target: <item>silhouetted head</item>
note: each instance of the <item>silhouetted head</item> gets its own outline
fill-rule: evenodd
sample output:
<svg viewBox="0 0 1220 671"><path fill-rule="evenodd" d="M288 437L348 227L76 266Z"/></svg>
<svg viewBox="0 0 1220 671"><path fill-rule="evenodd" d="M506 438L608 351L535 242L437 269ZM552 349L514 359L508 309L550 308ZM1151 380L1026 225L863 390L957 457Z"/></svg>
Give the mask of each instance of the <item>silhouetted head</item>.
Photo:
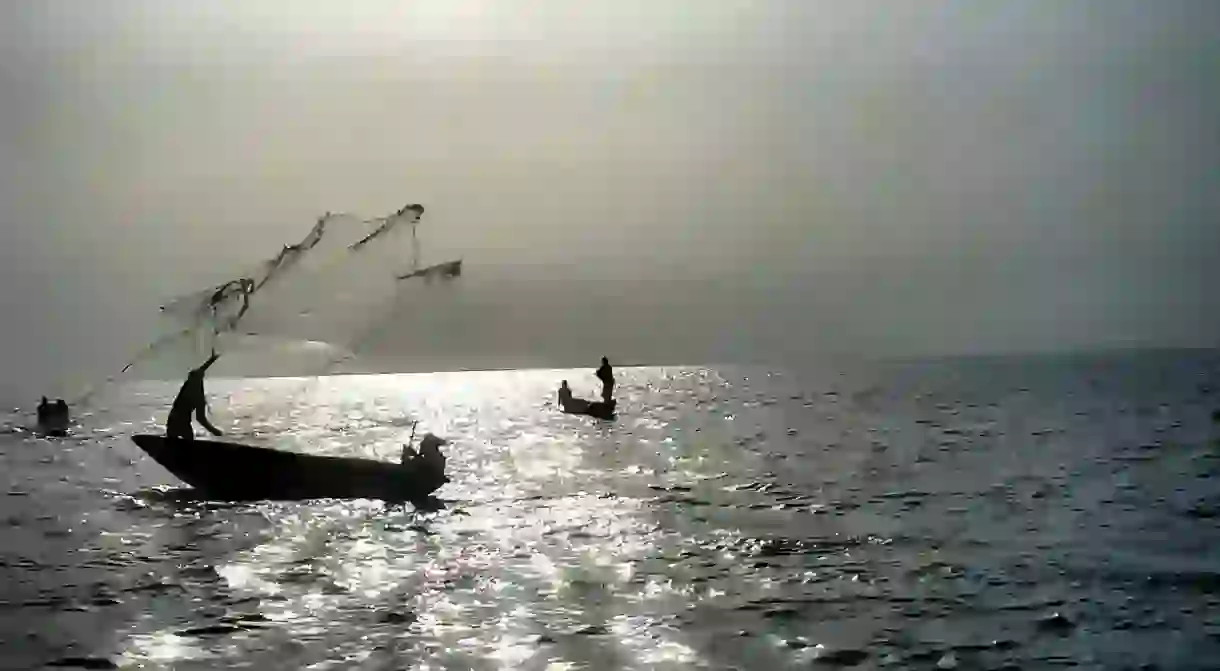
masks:
<svg viewBox="0 0 1220 671"><path fill-rule="evenodd" d="M66 402L64 399L60 398L56 400L56 406L62 408L66 408L67 406Z"/></svg>
<svg viewBox="0 0 1220 671"><path fill-rule="evenodd" d="M562 379L560 387L565 389L568 388L568 382L567 380L563 380Z"/></svg>
<svg viewBox="0 0 1220 671"><path fill-rule="evenodd" d="M449 444L447 440L438 437L431 433L426 433L421 440L420 447L421 451L425 449L436 449L444 445Z"/></svg>
<svg viewBox="0 0 1220 671"><path fill-rule="evenodd" d="M49 404L48 398L45 396L41 396L40 406L45 406Z"/></svg>
<svg viewBox="0 0 1220 671"><path fill-rule="evenodd" d="M602 365L609 365L609 362L607 357L602 357L601 361Z"/></svg>

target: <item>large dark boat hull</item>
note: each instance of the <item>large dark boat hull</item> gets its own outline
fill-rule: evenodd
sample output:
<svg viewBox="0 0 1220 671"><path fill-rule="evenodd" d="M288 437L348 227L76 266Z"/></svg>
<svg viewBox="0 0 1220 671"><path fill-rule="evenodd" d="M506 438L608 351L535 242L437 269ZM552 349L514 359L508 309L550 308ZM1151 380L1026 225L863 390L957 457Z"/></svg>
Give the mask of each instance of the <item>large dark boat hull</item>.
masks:
<svg viewBox="0 0 1220 671"><path fill-rule="evenodd" d="M133 442L172 474L209 497L226 500L300 500L329 498L342 499L378 499L388 501L423 501L448 481L445 476L436 477L412 466L366 459L303 454L232 443L202 440L189 441L145 434L133 436Z"/></svg>

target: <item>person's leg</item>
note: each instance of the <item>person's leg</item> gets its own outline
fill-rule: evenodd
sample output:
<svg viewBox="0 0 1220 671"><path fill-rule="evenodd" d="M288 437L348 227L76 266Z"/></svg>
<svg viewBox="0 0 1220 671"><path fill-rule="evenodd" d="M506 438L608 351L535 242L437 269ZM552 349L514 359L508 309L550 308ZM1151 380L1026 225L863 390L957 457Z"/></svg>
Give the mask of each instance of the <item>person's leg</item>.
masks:
<svg viewBox="0 0 1220 671"><path fill-rule="evenodd" d="M193 428L189 420L186 421L172 420L167 423L167 438L190 441L194 438Z"/></svg>

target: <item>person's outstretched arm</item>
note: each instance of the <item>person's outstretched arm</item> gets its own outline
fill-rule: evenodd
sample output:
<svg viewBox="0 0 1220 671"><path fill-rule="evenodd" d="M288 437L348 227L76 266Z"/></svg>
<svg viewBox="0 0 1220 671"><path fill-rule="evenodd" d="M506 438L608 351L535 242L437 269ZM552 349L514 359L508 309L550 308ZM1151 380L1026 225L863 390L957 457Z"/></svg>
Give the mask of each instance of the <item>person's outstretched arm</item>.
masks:
<svg viewBox="0 0 1220 671"><path fill-rule="evenodd" d="M198 371L201 373L206 372L209 367L218 359L220 355L214 349L211 355L205 363L199 367Z"/></svg>
<svg viewBox="0 0 1220 671"><path fill-rule="evenodd" d="M224 434L212 424L211 424L206 415L205 409L205 405L200 405L196 410L196 419L203 427L215 436L220 436Z"/></svg>

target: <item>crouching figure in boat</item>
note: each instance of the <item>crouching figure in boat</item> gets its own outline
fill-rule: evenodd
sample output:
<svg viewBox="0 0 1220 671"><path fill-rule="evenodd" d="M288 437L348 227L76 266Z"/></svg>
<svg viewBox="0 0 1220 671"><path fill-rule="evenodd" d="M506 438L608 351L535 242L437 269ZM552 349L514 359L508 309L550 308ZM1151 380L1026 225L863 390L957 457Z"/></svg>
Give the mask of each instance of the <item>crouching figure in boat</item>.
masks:
<svg viewBox="0 0 1220 671"><path fill-rule="evenodd" d="M447 440L438 437L431 433L427 433L421 440L418 452L410 445L404 445L401 458L401 465L416 468L421 475L438 480L445 480L446 457L440 452L440 447L449 444Z"/></svg>

